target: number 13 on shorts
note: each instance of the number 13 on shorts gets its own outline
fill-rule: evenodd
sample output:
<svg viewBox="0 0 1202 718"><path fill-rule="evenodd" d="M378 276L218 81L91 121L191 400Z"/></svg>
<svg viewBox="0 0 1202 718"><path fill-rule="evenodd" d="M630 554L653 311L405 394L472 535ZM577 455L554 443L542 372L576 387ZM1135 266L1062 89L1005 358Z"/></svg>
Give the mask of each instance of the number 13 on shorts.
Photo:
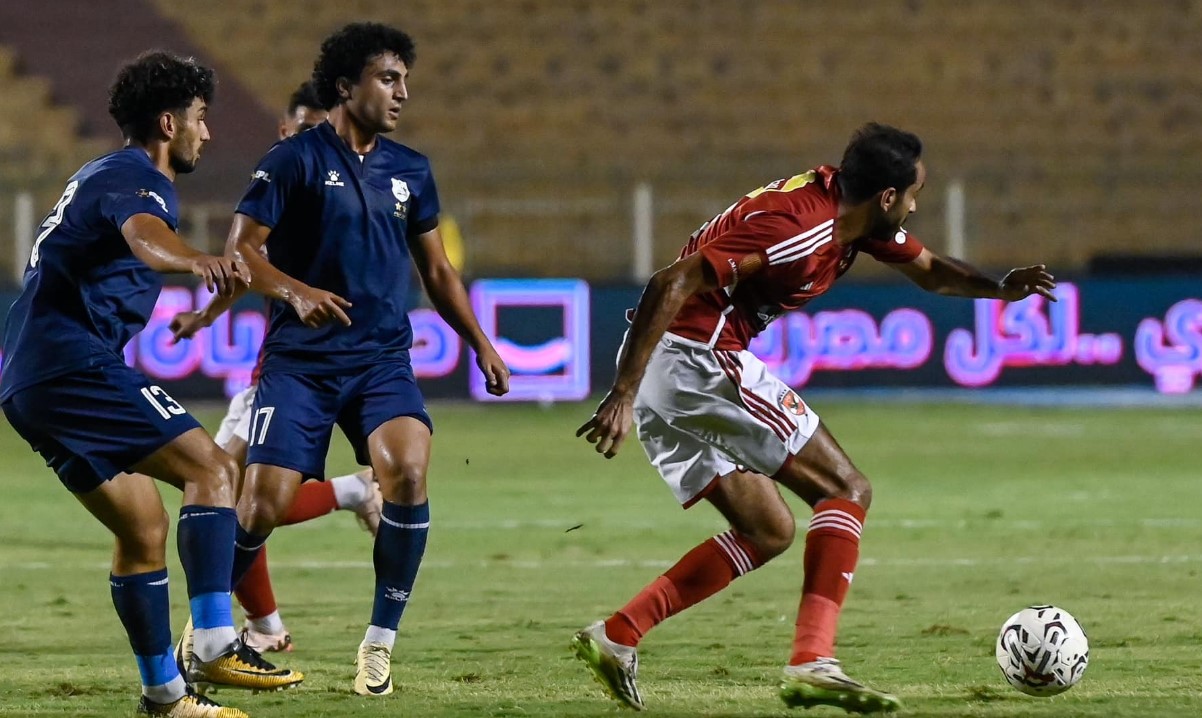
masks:
<svg viewBox="0 0 1202 718"><path fill-rule="evenodd" d="M248 438L248 445L263 445L266 437L275 408L270 406L268 407L261 407L254 413Z"/></svg>

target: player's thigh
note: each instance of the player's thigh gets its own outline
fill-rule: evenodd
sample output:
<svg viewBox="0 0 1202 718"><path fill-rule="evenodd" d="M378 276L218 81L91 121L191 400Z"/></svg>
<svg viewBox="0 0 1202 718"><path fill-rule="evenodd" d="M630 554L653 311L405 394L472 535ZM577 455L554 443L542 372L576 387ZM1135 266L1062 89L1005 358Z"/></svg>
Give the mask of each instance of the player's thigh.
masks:
<svg viewBox="0 0 1202 718"><path fill-rule="evenodd" d="M389 362L373 366L344 388L346 401L337 421L355 450L358 463L372 465L386 500L408 504L423 502L433 426L411 368L402 362Z"/></svg>
<svg viewBox="0 0 1202 718"><path fill-rule="evenodd" d="M169 520L156 485L151 477L136 473L121 473L88 492L75 494L77 500L115 536L117 543L115 562L125 562L124 566L114 566L115 572L123 574L146 572L160 569L165 566L165 547L169 526ZM129 566L130 562L142 565Z"/></svg>
<svg viewBox="0 0 1202 718"><path fill-rule="evenodd" d="M841 498L853 501L868 509L871 502L871 487L869 482L857 468L824 424L820 424L800 452L791 457L772 478L812 506L822 500L829 498Z"/></svg>
<svg viewBox="0 0 1202 718"><path fill-rule="evenodd" d="M185 434L200 430L200 424L164 391L140 373L114 359L114 363L76 372L20 390L4 403L4 412L13 426L46 461L69 490L78 493L91 491L121 472L133 469L137 464Z"/></svg>
<svg viewBox="0 0 1202 718"><path fill-rule="evenodd" d="M705 496L706 500L717 509L730 524L732 528L755 545L762 559L766 560L783 552L791 545L795 534L795 520L776 483L769 477L753 472L736 470L718 479L715 486Z"/></svg>
<svg viewBox="0 0 1202 718"><path fill-rule="evenodd" d="M345 379L338 377L269 371L262 375L256 389L249 422L246 463L247 469L256 464L279 467L297 472L306 478L322 478L332 432L342 402L341 387Z"/></svg>
<svg viewBox="0 0 1202 718"><path fill-rule="evenodd" d="M243 528L254 534L266 535L282 523L292 505L304 477L301 472L288 468L265 464L251 464L246 469L237 506L238 519Z"/></svg>
<svg viewBox="0 0 1202 718"><path fill-rule="evenodd" d="M409 416L402 416L388 420L371 432L366 442L369 460L385 500L404 505L414 505L423 503L427 500L426 478L431 452L431 435L429 427L419 419Z"/></svg>
<svg viewBox="0 0 1202 718"><path fill-rule="evenodd" d="M240 470L232 457L220 448L203 428L197 427L178 436L132 466L133 471L149 475L182 489L184 493L184 503L207 506L231 507L235 505Z"/></svg>

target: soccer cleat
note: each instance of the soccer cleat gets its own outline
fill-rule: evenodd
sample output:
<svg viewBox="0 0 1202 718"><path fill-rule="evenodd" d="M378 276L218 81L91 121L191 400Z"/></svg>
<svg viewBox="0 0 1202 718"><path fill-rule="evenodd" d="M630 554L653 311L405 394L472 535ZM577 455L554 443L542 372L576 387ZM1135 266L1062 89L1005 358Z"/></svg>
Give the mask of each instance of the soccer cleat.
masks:
<svg viewBox="0 0 1202 718"><path fill-rule="evenodd" d="M249 718L248 714L235 708L223 707L203 696L198 695L189 687L186 694L178 700L171 703L161 704L150 701L147 697L143 696L137 710L137 715L173 718Z"/></svg>
<svg viewBox="0 0 1202 718"><path fill-rule="evenodd" d="M574 634L570 644L577 657L586 664L596 680L619 705L636 710L643 710L645 706L638 689L636 680L638 667L637 652L635 648L613 643L605 634L604 622L599 621Z"/></svg>
<svg viewBox="0 0 1202 718"><path fill-rule="evenodd" d="M291 652L295 649L291 636L287 629L279 633L268 633L255 630L248 622L243 628L240 634L240 640L247 646L259 653L274 652Z"/></svg>
<svg viewBox="0 0 1202 718"><path fill-rule="evenodd" d="M848 677L843 671L838 660L831 658L821 658L815 661L799 665L786 665L780 689L780 695L785 704L792 708L801 707L808 708L818 705L840 707L849 712L860 713L891 712L900 709L900 702L896 697L870 688Z"/></svg>
<svg viewBox="0 0 1202 718"><path fill-rule="evenodd" d="M257 693L283 690L297 686L304 680L303 673L289 669L279 668L262 658L258 652L238 640L227 652L210 661L202 662L193 654L185 678L202 694L213 688L220 687L246 689Z"/></svg>
<svg viewBox="0 0 1202 718"><path fill-rule="evenodd" d="M356 663L356 671L353 687L354 693L365 696L378 696L387 695L393 692L394 688L391 678L391 647L382 643L372 643L362 642L359 648Z"/></svg>
<svg viewBox="0 0 1202 718"><path fill-rule="evenodd" d="M369 468L355 473L354 476L365 485L368 497L360 504L354 507L353 510L360 525L373 536L377 534L381 518L383 498L379 486L375 479L373 470Z"/></svg>
<svg viewBox="0 0 1202 718"><path fill-rule="evenodd" d="M187 676L187 669L192 657L194 637L192 617L189 616L182 633L179 641L176 645L174 653L175 660L181 676Z"/></svg>

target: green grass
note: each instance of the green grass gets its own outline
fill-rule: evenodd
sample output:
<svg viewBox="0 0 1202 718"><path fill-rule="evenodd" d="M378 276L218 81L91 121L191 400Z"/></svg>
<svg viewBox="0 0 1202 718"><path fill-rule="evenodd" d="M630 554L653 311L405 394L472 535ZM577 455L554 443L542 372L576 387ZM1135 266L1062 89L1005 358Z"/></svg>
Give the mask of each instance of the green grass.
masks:
<svg viewBox="0 0 1202 718"><path fill-rule="evenodd" d="M834 404L817 409L876 488L860 566L843 618L839 653L851 675L899 694L911 716L1199 716L1202 712L1199 674L1202 616L1198 609L1202 540L1197 459L1202 423L1188 411L1112 410L1065 411L963 406ZM216 696L261 718L381 715L434 716L605 716L617 712L566 650L572 631L616 608L686 550L722 528L715 511L678 509L635 443L608 463L571 435L592 406L535 407L434 406L438 427L431 478L434 527L424 566L393 657L399 693L370 701L349 694L353 656L371 607L370 542L345 512L275 533L270 553L280 607L299 648L285 660L309 675L301 690L267 697L225 691ZM109 599L106 579L109 538L6 425L0 424L0 716L113 716L133 713L138 675ZM801 577L801 546L649 635L641 651L643 694L654 716L787 716L775 694L776 677L788 654ZM1071 610L1091 633L1091 664L1081 685L1053 700L1024 697L1004 684L992 658L995 633L1008 615L1032 602L1052 602ZM182 571L172 562L174 627L182 625L186 601ZM338 442L330 469L350 468L348 449ZM175 491L163 488L170 508L179 504ZM800 715L841 715L833 708Z"/></svg>

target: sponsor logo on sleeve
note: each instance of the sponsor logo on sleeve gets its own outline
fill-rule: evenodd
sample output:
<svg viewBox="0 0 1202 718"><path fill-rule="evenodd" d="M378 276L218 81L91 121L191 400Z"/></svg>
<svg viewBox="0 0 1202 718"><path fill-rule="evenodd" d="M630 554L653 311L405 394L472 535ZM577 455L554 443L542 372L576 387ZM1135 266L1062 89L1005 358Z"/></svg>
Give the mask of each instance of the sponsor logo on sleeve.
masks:
<svg viewBox="0 0 1202 718"><path fill-rule="evenodd" d="M161 196L152 190L141 189L136 192L138 197L152 199L161 207L164 212L169 212L166 202Z"/></svg>
<svg viewBox="0 0 1202 718"><path fill-rule="evenodd" d="M255 171L252 176L252 181L257 180L261 180L264 182L269 183L271 182L271 178L270 174L266 171L260 169Z"/></svg>

